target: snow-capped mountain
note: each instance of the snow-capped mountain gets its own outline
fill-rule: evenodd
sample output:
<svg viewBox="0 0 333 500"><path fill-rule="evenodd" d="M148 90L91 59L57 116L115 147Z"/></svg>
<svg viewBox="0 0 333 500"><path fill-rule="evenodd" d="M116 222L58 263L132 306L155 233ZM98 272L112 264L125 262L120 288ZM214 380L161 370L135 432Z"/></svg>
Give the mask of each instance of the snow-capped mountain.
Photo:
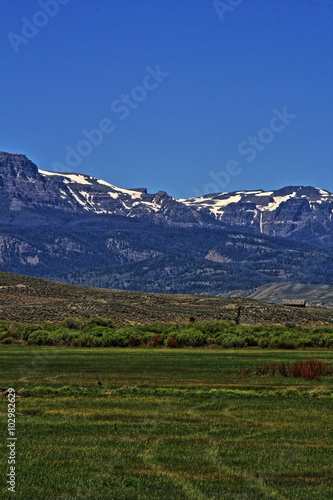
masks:
<svg viewBox="0 0 333 500"><path fill-rule="evenodd" d="M120 215L131 217L139 216L145 214L155 214L163 210L166 201L172 204L174 200L170 197L165 192L161 191L154 195L148 194L146 188L132 189L125 189L117 187L98 178L81 174L58 173L40 170L38 171L44 178L45 184L53 185L57 183L60 196L66 205L72 209L81 210L95 214Z"/></svg>
<svg viewBox="0 0 333 500"><path fill-rule="evenodd" d="M103 215L115 215L170 224L210 226L214 225L245 228L256 233L282 237L289 237L302 241L333 245L333 194L320 188L297 186L290 186L274 191L241 191L208 195L200 197L176 200L163 191L150 195L145 188L135 189L120 188L95 177L76 173L57 173L40 169L23 155L12 154L1 152L0 157L0 206L2 210L12 212L29 209L52 209L69 213Z"/></svg>
<svg viewBox="0 0 333 500"><path fill-rule="evenodd" d="M250 212L254 212L254 217L262 213L275 211L284 203L289 201L294 198L299 199L306 199L311 206L333 201L333 194L319 188L305 187L301 186L291 187L286 187L276 191L265 191L261 190L251 191L240 191L229 193L222 193L193 198L183 199L178 200L189 206L199 210L203 209L207 209L219 220L223 220L223 216L236 204L239 206L243 204L255 204L257 208L253 209L251 205L246 205Z"/></svg>
<svg viewBox="0 0 333 500"><path fill-rule="evenodd" d="M274 191L243 191L215 194L194 198L176 200L163 191L150 195L145 188L130 189L118 187L92 176L75 173L52 172L39 168L25 156L1 152L0 157L0 266L10 271L62 279L65 272L71 281L81 273L92 282L104 270L104 286L137 290L183 293L218 293L258 287L270 282L286 281L333 284L333 194L323 189L302 186L288 187Z"/></svg>
<svg viewBox="0 0 333 500"><path fill-rule="evenodd" d="M149 216L155 220L171 221L175 223L196 223L199 216L197 211L180 203L163 191L153 194L148 194L146 189L127 189L119 188L95 177L81 174L51 172L40 169L23 155L0 152L0 205L2 210L17 211L29 208L55 209L70 212L103 215L117 215L131 217L142 217Z"/></svg>
<svg viewBox="0 0 333 500"><path fill-rule="evenodd" d="M333 194L321 188L297 186L289 186L275 191L241 191L208 195L200 197L178 200L191 208L210 213L216 220L228 225L247 227L268 235L287 237L295 236L306 241L311 241L322 238L332 243L333 231Z"/></svg>

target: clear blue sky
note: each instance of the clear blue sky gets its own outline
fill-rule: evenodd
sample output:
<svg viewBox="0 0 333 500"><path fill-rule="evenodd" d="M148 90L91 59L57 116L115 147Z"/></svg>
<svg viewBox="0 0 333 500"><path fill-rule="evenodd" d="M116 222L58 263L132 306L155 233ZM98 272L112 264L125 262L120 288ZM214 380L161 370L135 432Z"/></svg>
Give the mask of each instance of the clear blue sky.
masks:
<svg viewBox="0 0 333 500"><path fill-rule="evenodd" d="M60 169L94 175L120 187L147 187L150 193L161 189L178 198L211 191L232 191L244 189L275 189L288 185L312 185L333 191L333 73L332 0L224 0L230 9L223 14L223 7L215 8L211 0L2 0L0 8L1 48L1 78L0 85L1 115L0 124L1 150L25 154L41 168L48 170ZM67 147L78 150L83 154L72 160L73 169L66 163ZM284 110L294 118L273 119ZM89 136L88 132L97 127L103 128L103 132ZM148 76L158 66L163 76Z"/></svg>

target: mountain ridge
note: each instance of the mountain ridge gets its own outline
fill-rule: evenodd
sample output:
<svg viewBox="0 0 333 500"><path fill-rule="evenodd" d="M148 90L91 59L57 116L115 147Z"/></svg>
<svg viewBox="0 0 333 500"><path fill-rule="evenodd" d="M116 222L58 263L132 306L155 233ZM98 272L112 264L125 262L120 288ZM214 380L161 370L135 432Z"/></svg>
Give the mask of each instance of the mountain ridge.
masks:
<svg viewBox="0 0 333 500"><path fill-rule="evenodd" d="M205 195L200 197L176 199L161 190L154 194L149 194L146 188L132 189L120 188L94 176L76 173L54 172L40 169L24 155L0 152L0 188L7 192L7 197L0 194L0 207L10 212L27 208L51 208L70 212L125 216L135 218L149 218L155 222L163 222L168 224L221 225L236 227L245 227L256 233L293 238L302 241L333 245L333 194L326 190L309 186L287 186L277 190L268 191L260 190L238 191Z"/></svg>
<svg viewBox="0 0 333 500"><path fill-rule="evenodd" d="M8 271L66 280L95 279L102 274L107 287L169 293L186 293L217 294L234 290L253 288L275 281L292 281L310 283L333 284L333 194L319 188L290 186L274 191L241 191L177 200L163 191L150 195L145 188L131 189L119 188L96 177L75 173L50 172L39 168L25 156L1 152L0 157L0 265Z"/></svg>

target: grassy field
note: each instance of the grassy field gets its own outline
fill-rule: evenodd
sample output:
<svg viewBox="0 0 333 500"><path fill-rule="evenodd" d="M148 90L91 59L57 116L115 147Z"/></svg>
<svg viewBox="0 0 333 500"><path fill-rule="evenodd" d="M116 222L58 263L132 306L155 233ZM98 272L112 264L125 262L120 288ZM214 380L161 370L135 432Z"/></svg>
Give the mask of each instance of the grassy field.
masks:
<svg viewBox="0 0 333 500"><path fill-rule="evenodd" d="M16 408L16 489L15 498L24 500L51 499L322 499L333 498L332 462L332 413L333 377L323 377L320 381L276 376L258 376L253 373L261 362L291 362L313 358L332 362L332 355L328 349L280 351L248 349L214 349L84 348L18 345L2 345L0 355L0 386L15 388L17 397ZM0 401L2 431L1 450L1 498L11 498L5 484L8 469L6 443L7 433L7 397L1 396ZM239 376L240 368L249 371L247 376ZM103 384L98 387L95 373Z"/></svg>

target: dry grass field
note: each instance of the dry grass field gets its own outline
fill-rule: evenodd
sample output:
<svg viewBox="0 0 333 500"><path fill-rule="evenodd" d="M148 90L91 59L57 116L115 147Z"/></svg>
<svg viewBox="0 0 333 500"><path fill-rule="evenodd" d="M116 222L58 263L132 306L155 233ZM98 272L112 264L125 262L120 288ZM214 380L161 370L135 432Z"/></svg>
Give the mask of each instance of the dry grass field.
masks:
<svg viewBox="0 0 333 500"><path fill-rule="evenodd" d="M200 295L179 295L155 294L95 288L65 284L0 271L0 321L4 321L32 323L50 321L60 321L68 317L74 317L84 319L98 316L110 318L118 325L133 324L138 323L143 324L161 322L176 323L189 321L191 317L198 321L234 321L236 317L239 306L241 306L241 324L277 324L294 323L298 325L317 326L328 326L333 325L333 311L325 308L313 307L302 309L267 303L258 300L239 298L224 298Z"/></svg>

